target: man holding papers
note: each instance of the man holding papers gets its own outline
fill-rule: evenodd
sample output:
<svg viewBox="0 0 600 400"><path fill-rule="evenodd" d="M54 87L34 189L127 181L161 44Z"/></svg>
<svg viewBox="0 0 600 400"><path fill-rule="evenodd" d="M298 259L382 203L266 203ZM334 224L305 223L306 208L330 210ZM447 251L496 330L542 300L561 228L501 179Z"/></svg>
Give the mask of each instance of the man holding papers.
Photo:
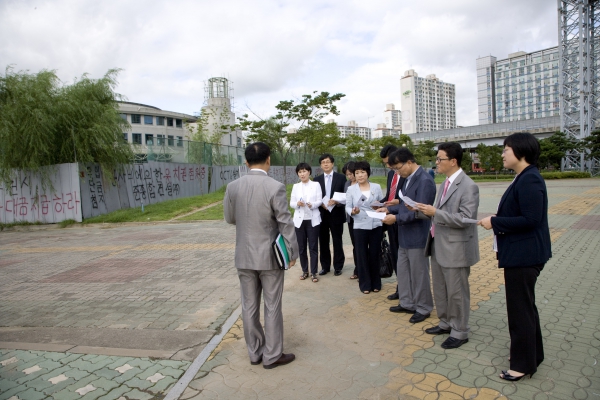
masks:
<svg viewBox="0 0 600 400"><path fill-rule="evenodd" d="M416 162L412 153L407 148L400 148L391 154L388 161L390 166L403 180L403 184L400 188L400 204L386 207L389 213L382 222L388 225L398 224L398 243L397 280L398 284L399 304L390 308L391 312L413 314L408 322L419 323L429 317L433 307L433 299L430 287L429 268L429 260L425 253L425 248L430 225L429 221L416 218L416 213L408 209L406 203L413 203L408 199L425 204L433 204L435 197L436 189L434 180Z"/></svg>
<svg viewBox="0 0 600 400"><path fill-rule="evenodd" d="M264 369L269 369L292 362L296 357L292 354L283 354L283 330L282 297L284 282L284 270L279 269L276 259L271 247L277 236L281 234L287 247L290 267L294 265L299 252L294 226L288 207L285 186L267 175L270 165L270 149L265 143L258 142L248 145L245 151L246 162L250 170L248 174L228 184L224 200L224 215L226 222L236 225L236 239L235 262L240 282L243 326L245 339L252 366L263 362ZM265 317L264 331L260 322L261 293L264 297Z"/></svg>
<svg viewBox="0 0 600 400"><path fill-rule="evenodd" d="M344 188L346 180L345 176L334 171L334 157L330 154L325 153L319 158L320 166L324 173L316 177L314 181L320 184L323 198L323 203L319 209L321 214L321 219L319 239L321 270L318 275L324 275L330 272L332 262L330 248L330 231L333 244L333 250L334 256L333 261L334 273L335 277L341 275L345 260L342 237L343 235L343 227L346 220L343 204L333 199L336 192L344 193Z"/></svg>

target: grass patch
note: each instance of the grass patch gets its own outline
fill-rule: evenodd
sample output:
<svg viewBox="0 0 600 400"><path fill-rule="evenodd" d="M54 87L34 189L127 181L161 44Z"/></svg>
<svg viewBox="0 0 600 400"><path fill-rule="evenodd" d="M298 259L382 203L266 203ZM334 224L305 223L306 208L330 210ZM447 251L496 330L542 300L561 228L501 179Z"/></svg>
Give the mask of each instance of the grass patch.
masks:
<svg viewBox="0 0 600 400"><path fill-rule="evenodd" d="M65 220L58 223L58 226L62 229L77 223L78 222L72 219L67 219L69 220Z"/></svg>
<svg viewBox="0 0 600 400"><path fill-rule="evenodd" d="M177 221L187 221L210 220L224 220L223 207L222 202L221 204L199 211L195 213L181 218Z"/></svg>
<svg viewBox="0 0 600 400"><path fill-rule="evenodd" d="M170 220L176 217L193 211L197 209L222 200L225 192L225 186L216 192L204 195L188 197L179 199L165 201L157 204L145 205L143 214L140 207L119 210L106 214L84 220L83 224L100 223L139 222L166 221Z"/></svg>
<svg viewBox="0 0 600 400"><path fill-rule="evenodd" d="M17 226L22 226L41 225L45 225L41 222L37 221L32 223L33 222L22 221L18 221L20 222L6 223L0 223L0 231Z"/></svg>

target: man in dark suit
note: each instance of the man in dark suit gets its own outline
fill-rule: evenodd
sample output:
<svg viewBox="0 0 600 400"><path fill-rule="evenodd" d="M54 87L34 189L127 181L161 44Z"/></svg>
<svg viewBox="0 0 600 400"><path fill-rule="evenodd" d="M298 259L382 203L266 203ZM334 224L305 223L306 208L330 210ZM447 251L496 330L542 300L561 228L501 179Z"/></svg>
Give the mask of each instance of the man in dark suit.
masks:
<svg viewBox="0 0 600 400"><path fill-rule="evenodd" d="M345 260L342 237L343 233L343 225L346 221L344 205L337 202L331 199L336 191L343 193L346 180L345 176L334 171L334 157L330 154L326 153L319 158L319 163L324 173L313 180L321 185L323 197L330 200L324 201L319 209L321 213L320 235L319 238L321 270L318 275L324 275L331 271L331 254L329 246L330 240L330 231L333 244L333 250L334 256L333 261L334 273L335 277L341 275Z"/></svg>
<svg viewBox="0 0 600 400"><path fill-rule="evenodd" d="M404 179L391 168L388 161L390 155L398 149L393 145L389 144L384 146L380 152L380 156L385 167L389 169L387 177L386 193L384 197L384 203L386 207L398 205L400 201L398 195L398 189L404 184ZM391 225L384 225L384 232L388 233L390 247L393 265L396 266L398 257L398 226L395 222ZM386 296L390 300L399 300L398 289L397 285L395 293ZM394 268L396 275L398 269Z"/></svg>
<svg viewBox="0 0 600 400"><path fill-rule="evenodd" d="M285 186L267 175L270 167L270 149L265 143L257 142L249 145L245 151L246 163L250 170L247 175L228 184L224 200L224 217L227 223L236 225L236 237L235 264L240 282L243 326L245 339L252 366L263 362L264 369L269 369L292 362L295 358L294 354L283 354L283 330L282 297L284 282L284 270L280 270L270 247L278 234L282 234L290 255L290 267L294 265L299 252L294 225L288 207ZM265 311L264 320L264 331L260 321L261 293L264 298Z"/></svg>
<svg viewBox="0 0 600 400"><path fill-rule="evenodd" d="M408 322L415 323L422 322L429 317L433 307L433 299L430 286L429 271L429 260L424 251L430 227L430 221L416 218L416 212L409 210L402 201L401 204L388 207L389 214L384 218L383 223L392 226L397 225L398 249L397 273L399 300L399 305L390 308L390 312L401 312L413 314ZM391 154L388 163L405 182L400 189L404 195L417 202L430 205L434 202L436 190L435 183L431 177L422 167L417 164L413 154L407 148L401 148Z"/></svg>

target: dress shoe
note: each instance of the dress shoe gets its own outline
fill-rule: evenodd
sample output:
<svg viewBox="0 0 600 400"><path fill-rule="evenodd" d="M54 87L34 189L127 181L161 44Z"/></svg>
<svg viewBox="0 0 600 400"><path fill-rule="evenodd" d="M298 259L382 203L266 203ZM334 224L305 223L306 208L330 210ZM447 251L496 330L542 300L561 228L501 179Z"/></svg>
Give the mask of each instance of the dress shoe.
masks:
<svg viewBox="0 0 600 400"><path fill-rule="evenodd" d="M399 299L399 295L398 292L396 292L392 294L387 296L387 299L390 300L397 300Z"/></svg>
<svg viewBox="0 0 600 400"><path fill-rule="evenodd" d="M337 270L334 272L334 276L339 276L343 273L342 272L341 270Z"/></svg>
<svg viewBox="0 0 600 400"><path fill-rule="evenodd" d="M525 376L529 375L530 380L531 379L533 374L524 374L520 376L515 376L511 375L508 371L505 371L503 370L499 377L502 379L509 381L513 381L514 382L518 381Z"/></svg>
<svg viewBox="0 0 600 400"><path fill-rule="evenodd" d="M451 337L449 337L442 343L441 347L445 349L452 349L457 348L468 342L468 338L463 340Z"/></svg>
<svg viewBox="0 0 600 400"><path fill-rule="evenodd" d="M452 331L450 330L444 329L440 327L438 326L440 325L430 328L425 329L425 333L433 335L446 334L448 334Z"/></svg>
<svg viewBox="0 0 600 400"><path fill-rule="evenodd" d="M389 308L390 312L403 313L415 314L415 311L411 310L405 308L400 305L396 305L398 306L393 306Z"/></svg>
<svg viewBox="0 0 600 400"><path fill-rule="evenodd" d="M425 319L430 317L430 314L423 315L418 312L414 312L416 313L410 318L409 322L414 324L415 323L419 323L424 321Z"/></svg>
<svg viewBox="0 0 600 400"><path fill-rule="evenodd" d="M321 270L319 273L319 275L327 275L325 274L329 273L329 271Z"/></svg>
<svg viewBox="0 0 600 400"><path fill-rule="evenodd" d="M262 361L262 356L256 361L251 361L251 365L259 365Z"/></svg>
<svg viewBox="0 0 600 400"><path fill-rule="evenodd" d="M268 369L276 368L276 367L290 363L295 360L295 355L291 353L287 354L282 353L282 354L278 360L271 364L267 365L263 365L263 368Z"/></svg>

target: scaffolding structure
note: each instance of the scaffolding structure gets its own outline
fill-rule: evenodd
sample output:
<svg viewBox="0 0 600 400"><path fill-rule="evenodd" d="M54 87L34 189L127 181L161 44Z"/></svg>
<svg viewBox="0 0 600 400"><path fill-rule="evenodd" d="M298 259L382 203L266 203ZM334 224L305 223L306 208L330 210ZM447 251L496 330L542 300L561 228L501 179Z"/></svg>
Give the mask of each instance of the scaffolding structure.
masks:
<svg viewBox="0 0 600 400"><path fill-rule="evenodd" d="M234 91L233 84L230 80L224 77L213 77L205 81L204 90L204 105L208 105L208 100L212 98L226 98L230 100L231 107L233 110L234 94L233 96Z"/></svg>
<svg viewBox="0 0 600 400"><path fill-rule="evenodd" d="M598 119L600 115L598 112L600 99L598 95L600 66L599 67L600 55L600 5L598 0L558 0L559 47L559 77L561 130L569 136L579 141L588 137L593 130L600 127ZM562 162L562 170L572 170L587 171L595 175L600 172L600 160L589 157L589 151L582 149L568 152Z"/></svg>

